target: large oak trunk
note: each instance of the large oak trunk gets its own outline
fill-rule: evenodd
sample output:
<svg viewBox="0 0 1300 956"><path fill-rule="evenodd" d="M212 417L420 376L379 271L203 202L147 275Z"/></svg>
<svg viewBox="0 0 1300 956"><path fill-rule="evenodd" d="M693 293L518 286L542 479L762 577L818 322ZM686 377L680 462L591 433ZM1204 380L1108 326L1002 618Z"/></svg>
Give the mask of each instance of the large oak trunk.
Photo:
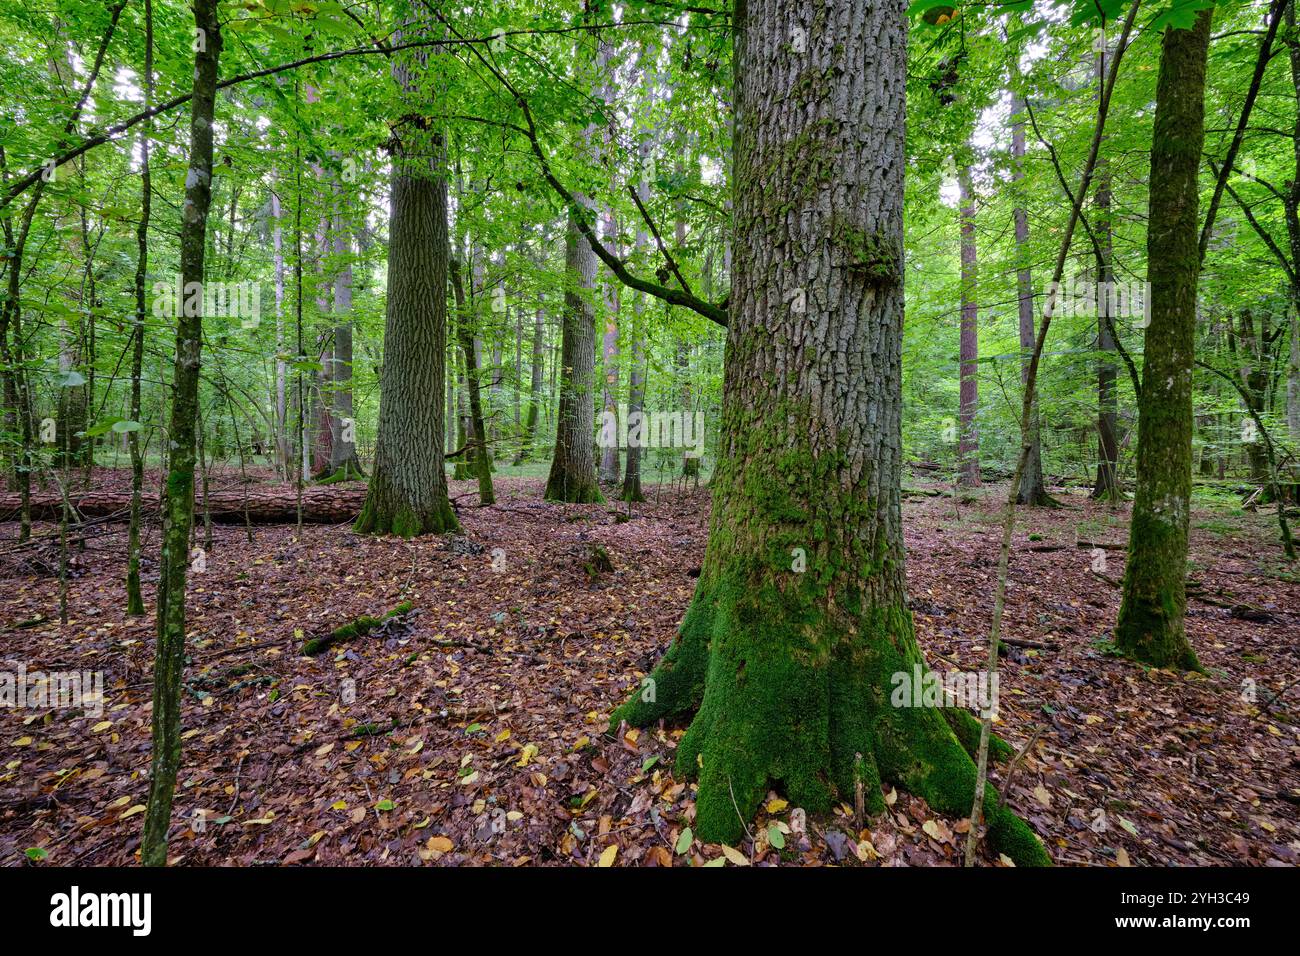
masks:
<svg viewBox="0 0 1300 956"><path fill-rule="evenodd" d="M700 778L695 830L706 841L736 842L770 785L780 786L793 803L816 813L851 795L861 782L870 808L883 809L880 781L893 781L924 797L940 812L966 816L974 796L975 766L945 716L969 735L974 719L965 711L891 705L892 676L923 665L906 602L900 497L905 28L904 1L834 0L815 7L793 0L760 0L736 5L734 174L735 252L719 453L708 546L693 600L675 642L642 687L611 719L638 724L696 714L678 748L677 771ZM1020 862L1047 862L1046 854L1024 823L990 797L985 803L993 844Z"/></svg>

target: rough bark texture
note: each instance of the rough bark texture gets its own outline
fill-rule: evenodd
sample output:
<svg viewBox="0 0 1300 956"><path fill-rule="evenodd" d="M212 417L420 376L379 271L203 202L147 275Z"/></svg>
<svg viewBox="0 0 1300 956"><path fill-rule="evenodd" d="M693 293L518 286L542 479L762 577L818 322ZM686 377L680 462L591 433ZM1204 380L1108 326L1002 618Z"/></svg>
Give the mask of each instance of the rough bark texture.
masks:
<svg viewBox="0 0 1300 956"><path fill-rule="evenodd" d="M442 136L419 113L405 116L393 144L388 286L376 453L366 502L354 528L363 533L391 533L404 537L455 530L459 527L448 498L444 459L443 387L445 370L449 247L447 221L447 190ZM412 86L407 69L400 64L393 70L400 85L409 92Z"/></svg>
<svg viewBox="0 0 1300 956"><path fill-rule="evenodd" d="M599 502L604 500L598 488L594 457L594 408L593 404L595 339L595 320L592 297L597 269L596 255L573 221L573 216L585 214L581 209L570 210L570 218L566 238L566 287L562 320L561 363L556 441L545 494L546 499L569 502Z"/></svg>
<svg viewBox="0 0 1300 956"><path fill-rule="evenodd" d="M976 300L977 258L975 231L975 206L969 166L963 166L959 173L960 202L960 252L961 274L959 421L960 431L958 450L958 481L964 487L975 487L981 484L977 417L978 409L978 309Z"/></svg>
<svg viewBox="0 0 1300 956"><path fill-rule="evenodd" d="M1146 330L1137 458L1137 477L1121 606L1116 627L1116 645L1130 657L1159 666L1199 667L1185 634L1186 591L1185 586L1191 484L1192 392L1197 285L1200 271L1198 181L1204 134L1204 94L1211 11L1201 11L1192 29L1168 29L1163 38L1152 146L1147 250L1151 293L1151 322Z"/></svg>
<svg viewBox="0 0 1300 956"><path fill-rule="evenodd" d="M709 540L694 598L677 637L652 676L611 719L641 725L698 711L678 747L677 770L700 778L695 831L707 841L735 842L771 784L812 812L826 811L862 783L870 808L882 810L881 780L903 785L944 813L968 814L974 792L976 768L945 717L968 732L975 721L964 711L890 706L891 676L922 662L906 600L900 504L903 144L906 39L903 1L835 0L814 7L792 0L758 0L735 7L735 250L719 456ZM1048 862L1033 833L990 794L987 807L993 844L1023 864ZM805 44L788 41L793 26Z"/></svg>
<svg viewBox="0 0 1300 956"><path fill-rule="evenodd" d="M186 583L193 518L198 400L203 316L187 316L183 311L177 318L169 444L169 470L165 487L157 608L158 631L154 667L150 784L141 845L141 858L144 865L159 866L166 864L168 830L181 749L181 712L186 613ZM203 282L213 160L213 127L219 55L222 43L217 13L218 0L194 0L194 23L204 41L196 53L190 131L190 154L182 216L180 246L182 283Z"/></svg>

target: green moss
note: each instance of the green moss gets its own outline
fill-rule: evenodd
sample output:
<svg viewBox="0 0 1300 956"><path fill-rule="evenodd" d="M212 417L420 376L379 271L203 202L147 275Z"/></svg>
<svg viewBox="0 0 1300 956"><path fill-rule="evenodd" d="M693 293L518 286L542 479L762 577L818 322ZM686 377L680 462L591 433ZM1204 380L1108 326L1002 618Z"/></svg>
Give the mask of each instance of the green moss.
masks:
<svg viewBox="0 0 1300 956"><path fill-rule="evenodd" d="M303 645L302 654L308 656L316 655L336 644L345 642L367 634L389 619L409 612L413 606L410 602L403 602L380 617L362 615L350 622L335 629L327 635L307 640Z"/></svg>
<svg viewBox="0 0 1300 956"><path fill-rule="evenodd" d="M965 751L973 758L977 757L982 722L965 709L955 707L943 708L943 714L954 734ZM1008 760L1015 752L1013 747L996 735L991 735L989 742L989 759L996 761Z"/></svg>
<svg viewBox="0 0 1300 956"><path fill-rule="evenodd" d="M695 830L705 841L736 843L769 787L781 788L791 802L815 813L828 811L838 798L851 803L860 780L871 813L882 811L881 782L894 784L925 798L936 811L958 817L970 814L976 766L949 726L953 708L890 706L891 675L909 671L921 655L915 644L910 613L900 605L861 609L861 595L826 600L826 586L814 575L788 574L783 588L762 563L742 572L702 579L678 638L648 680L654 697L647 700L644 687L613 714L610 727L684 717L699 701L699 709L677 749L676 771L699 781ZM998 807L991 786L986 810L991 845L1023 866L1051 862L1033 834L1011 811ZM972 726L978 743L978 720L954 718L969 739ZM993 751L1010 753L1004 742Z"/></svg>

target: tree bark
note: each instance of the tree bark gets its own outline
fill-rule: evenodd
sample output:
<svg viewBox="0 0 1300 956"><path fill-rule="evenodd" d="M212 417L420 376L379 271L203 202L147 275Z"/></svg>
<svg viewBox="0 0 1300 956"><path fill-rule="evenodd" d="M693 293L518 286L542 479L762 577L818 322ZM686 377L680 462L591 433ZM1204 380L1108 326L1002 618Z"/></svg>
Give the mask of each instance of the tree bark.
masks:
<svg viewBox="0 0 1300 956"><path fill-rule="evenodd" d="M573 217L590 214L590 208L585 203L570 209L566 243L566 285L562 321L558 416L555 446L545 494L545 499L568 502L600 502L604 500L597 483L594 458L594 388L595 320L592 298L597 268L596 255L580 232Z"/></svg>
<svg viewBox="0 0 1300 956"><path fill-rule="evenodd" d="M1113 281L1111 213L1111 177L1108 164L1103 156L1099 156L1096 170L1097 182L1095 227L1098 245L1097 263L1098 351L1104 353L1097 363L1098 427L1098 465L1092 498L1118 500L1119 492L1117 477L1118 463L1116 367L1116 344L1111 333L1110 303L1115 299L1105 292ZM1103 32L1101 36L1103 48L1096 53L1096 74L1099 102L1103 94L1107 63Z"/></svg>
<svg viewBox="0 0 1300 956"><path fill-rule="evenodd" d="M976 301L977 255L975 232L975 206L969 165L963 165L959 171L960 203L960 251L961 273L959 416L960 433L958 447L958 483L965 487L977 487L981 484L978 429L978 306Z"/></svg>
<svg viewBox="0 0 1300 956"><path fill-rule="evenodd" d="M466 456L479 482L480 505L487 506L495 503L487 436L482 408L480 375L474 340L474 314L467 308L458 260L452 259L450 263L450 279L457 310L456 326L458 339L464 359L469 400L472 446L472 452L467 448Z"/></svg>
<svg viewBox="0 0 1300 956"><path fill-rule="evenodd" d="M376 452L367 498L354 530L364 533L391 533L404 537L457 530L459 526L448 497L444 460L442 406L446 344L448 269L447 191L443 137L420 112L404 115L393 140L388 287ZM407 62L395 64L394 75L405 92L412 92ZM412 8L427 17L423 3Z"/></svg>
<svg viewBox="0 0 1300 956"><path fill-rule="evenodd" d="M605 314L602 347L603 391L603 426L612 419L615 436L619 432L618 410L619 378L618 319L620 307L620 283L613 275L607 275L603 284ZM598 480L609 485L618 484L620 477L620 444L616 441L603 443ZM617 224L612 210L606 208L606 245L620 255Z"/></svg>
<svg viewBox="0 0 1300 956"><path fill-rule="evenodd" d="M1022 388L1027 384L1030 360L1035 344L1035 314L1030 258L1028 217L1024 202L1024 158L1026 149L1025 126L1026 102L1019 93L1013 93L1012 112L1012 179L1017 202L1012 212L1017 263L1018 334L1022 355ZM1036 396L1032 402L1031 417L1030 451L1026 462L1017 503L1029 506L1047 506L1054 503L1047 493L1042 469L1038 403Z"/></svg>
<svg viewBox="0 0 1300 956"><path fill-rule="evenodd" d="M154 666L150 784L141 843L141 861L150 867L167 864L167 837L181 750L181 712L186 616L186 584L193 519L197 420L203 317L180 312L177 318L171 418L168 432L170 452L169 469L164 493L162 542L157 602L158 632ZM203 282L208 216L211 200L214 119L218 62L222 41L218 16L218 0L194 0L193 9L198 38L191 105L190 154L181 224L181 276L183 285Z"/></svg>
<svg viewBox="0 0 1300 956"><path fill-rule="evenodd" d="M1168 28L1163 36L1152 146L1147 246L1152 319L1146 331L1138 429L1137 476L1121 605L1115 633L1118 648L1131 657L1157 666L1200 667L1185 633L1186 577L1191 480L1192 398L1197 286L1200 273L1198 179L1204 136L1204 92L1212 11L1201 11L1192 29Z"/></svg>
<svg viewBox="0 0 1300 956"><path fill-rule="evenodd" d="M735 8L734 261L719 454L709 541L692 603L676 639L648 681L610 719L642 725L698 711L678 747L677 771L699 778L695 831L706 841L735 843L771 785L779 785L793 804L821 813L862 786L871 810L883 810L882 780L907 787L940 812L966 815L974 795L976 768L944 716L963 723L950 708L890 706L894 676L924 666L906 601L901 511L901 386L905 37L904 1L830 0L815 7L792 0L753 0ZM990 795L986 805L993 844L1021 864L1047 862L1046 853L1026 825Z"/></svg>
<svg viewBox="0 0 1300 956"><path fill-rule="evenodd" d="M135 278L136 313L132 339L132 350L130 396L130 419L135 424L127 436L132 472L130 514L128 532L126 586L128 615L139 616L145 613L140 580L140 543L141 509L144 474L144 457L140 442L142 410L141 391L147 312L148 236L150 223L152 190L150 160L152 121L146 119L141 136L141 215L137 231L137 266ZM152 105L154 92L152 0L144 0L145 44L143 72L144 103L146 110Z"/></svg>

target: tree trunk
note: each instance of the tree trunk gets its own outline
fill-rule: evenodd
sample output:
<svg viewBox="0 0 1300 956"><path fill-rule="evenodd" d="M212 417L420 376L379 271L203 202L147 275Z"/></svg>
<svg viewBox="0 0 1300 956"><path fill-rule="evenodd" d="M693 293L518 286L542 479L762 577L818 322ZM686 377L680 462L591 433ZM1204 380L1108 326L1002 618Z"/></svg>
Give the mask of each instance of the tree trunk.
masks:
<svg viewBox="0 0 1300 956"><path fill-rule="evenodd" d="M1012 114L1012 178L1016 196L1016 204L1013 210L1014 236L1017 262L1018 330L1022 359L1022 388L1027 383L1030 360L1035 344L1035 313L1030 261L1028 217L1023 194L1026 102L1017 92L1013 95ZM1017 503L1029 506L1047 506L1054 503L1047 493L1042 469L1038 403L1036 395L1031 408L1030 451L1025 465Z"/></svg>
<svg viewBox="0 0 1300 956"><path fill-rule="evenodd" d="M164 493L162 541L157 601L157 641L154 666L150 784L141 844L141 861L147 866L165 866L173 796L181 753L181 713L186 614L186 583L194 503L196 437L203 317L181 311L177 318L171 418L169 430L170 464ZM221 37L216 0L194 0L193 9L198 38L191 105L190 154L181 224L181 284L203 283L208 211L210 206L213 157L213 128Z"/></svg>
<svg viewBox="0 0 1300 956"><path fill-rule="evenodd" d="M566 243L566 287L562 320L561 362L556 440L545 495L545 499L568 502L600 502L604 500L598 487L594 459L594 417L593 394L594 385L595 321L592 299L597 269L597 257L572 217L591 214L586 204L570 209Z"/></svg>
<svg viewBox="0 0 1300 956"><path fill-rule="evenodd" d="M1147 244L1152 317L1146 332L1139 413L1136 485L1121 606L1116 627L1116 645L1131 657L1157 666L1200 667L1185 634L1186 591L1185 586L1191 482L1192 391L1199 256L1198 178L1204 135L1204 91L1212 11L1204 10L1192 29L1167 29L1163 37L1152 146Z"/></svg>
<svg viewBox="0 0 1300 956"><path fill-rule="evenodd" d="M448 497L444 460L442 408L446 346L448 267L447 187L443 166L445 160L443 138L421 113L404 116L393 141L388 287L376 452L366 502L354 528L360 533L391 533L404 537L457 530L459 526ZM400 86L409 94L413 88L404 65L393 67Z"/></svg>
<svg viewBox="0 0 1300 956"><path fill-rule="evenodd" d="M544 336L545 312L540 292L535 312L531 356L531 375L529 401L523 427L523 433L516 462L518 464L531 459L538 424L539 410L544 371Z"/></svg>
<svg viewBox="0 0 1300 956"><path fill-rule="evenodd" d="M831 0L816 7L791 0L754 0L735 9L735 247L719 455L709 539L695 594L679 634L653 675L610 719L642 725L699 710L677 749L677 771L699 779L695 830L703 841L735 843L771 785L780 785L793 805L823 813L861 785L872 811L884 810L881 780L906 786L940 812L965 816L970 809L977 771L939 708L890 706L890 685L923 664L906 601L900 494L905 24L903 1ZM1019 863L1046 862L1046 854L1024 823L990 796L987 802L992 843ZM807 45L789 43L792 26Z"/></svg>
<svg viewBox="0 0 1300 956"><path fill-rule="evenodd" d="M618 436L618 390L619 382L618 317L620 306L620 282L611 273L604 278L604 300L605 316L602 346L603 388L603 412L602 431L606 424L612 423L614 436ZM618 439L602 444L599 479L603 483L613 485L618 483L620 478L620 452ZM622 255L617 240L617 227L612 210L606 209L606 243L616 255Z"/></svg>
<svg viewBox="0 0 1300 956"><path fill-rule="evenodd" d="M1118 500L1119 492L1117 477L1118 462L1116 368L1116 344L1111 333L1109 306L1116 299L1108 294L1109 284L1113 281L1111 213L1111 177L1107 161L1100 155L1097 164L1097 183L1095 227L1099 252L1097 264L1098 351L1104 353L1097 363L1098 413L1098 466L1092 497ZM1106 54L1102 32L1103 49L1096 54L1096 73L1099 103L1102 96L1106 73Z"/></svg>
<svg viewBox="0 0 1300 956"><path fill-rule="evenodd" d="M352 387L353 347L353 326L351 318L353 293L352 242L349 220L343 210L344 199L342 185L335 183L335 210L333 228L333 250L338 259L334 288L333 311L336 317L333 334L332 365L330 376L332 391L332 406L329 468L331 479L348 480L365 477L356 451L355 436L354 401Z"/></svg>
<svg viewBox="0 0 1300 956"><path fill-rule="evenodd" d="M142 410L141 392L147 311L148 237L151 213L151 194L150 141L153 125L151 120L145 120L140 140L141 158L141 215L137 233L137 267L135 277L136 319L133 331L130 391L130 418L133 425L127 436L132 471L130 514L128 532L126 586L128 615L139 616L145 613L140 580L140 536L144 467L144 457L140 441ZM154 94L152 0L144 0L145 40L143 75L145 109L151 108Z"/></svg>
<svg viewBox="0 0 1300 956"><path fill-rule="evenodd" d="M975 206L969 166L963 165L959 172L960 203L960 251L961 273L959 416L960 432L958 450L958 480L963 487L977 487L981 484L979 453L978 422L978 309L976 298L977 253L975 235Z"/></svg>
<svg viewBox="0 0 1300 956"><path fill-rule="evenodd" d="M450 263L450 278L457 310L457 335L465 363L469 402L473 455L467 448L466 454L478 479L481 505L486 506L496 503L491 475L491 462L487 450L487 437L482 408L480 375L475 348L472 310L467 309L458 261L454 259Z"/></svg>

